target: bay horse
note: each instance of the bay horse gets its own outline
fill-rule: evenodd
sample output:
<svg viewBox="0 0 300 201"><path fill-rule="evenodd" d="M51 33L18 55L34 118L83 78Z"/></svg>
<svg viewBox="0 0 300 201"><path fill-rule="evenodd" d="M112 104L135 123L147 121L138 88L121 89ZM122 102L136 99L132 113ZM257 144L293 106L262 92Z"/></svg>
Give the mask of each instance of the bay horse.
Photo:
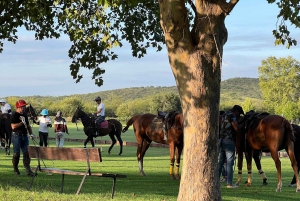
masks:
<svg viewBox="0 0 300 201"><path fill-rule="evenodd" d="M112 143L108 150L109 155L110 154L113 147L116 143L117 142L115 138L115 135L120 145L120 150L119 155L123 154L122 153L123 147L123 142L121 138L122 125L118 120L114 119L109 119L107 120L108 124L108 127L99 129L98 130L99 135L96 135L95 119L94 117L90 117L79 107L78 107L75 112L72 118L72 123L76 123L77 126L76 120L81 119L81 121L84 127L84 132L87 136L87 138L84 142L84 148L90 140L93 148L95 145L93 139L94 137L103 136L107 135L108 134L112 141Z"/></svg>
<svg viewBox="0 0 300 201"><path fill-rule="evenodd" d="M159 118L158 115L150 114L137 115L132 117L127 123L125 128L121 131L125 133L132 124L133 126L135 136L138 144L137 149L137 158L139 166L139 171L142 176L146 176L146 175L143 169L143 160L144 156L152 141L157 143L168 144L170 153L170 174L172 179L180 179L179 171L180 163L180 158L183 148L183 114L173 111L166 115L166 120L160 125L165 124L165 126L158 129L153 127L152 123L155 119ZM164 138L164 130L168 131L167 132L167 142ZM176 156L176 167L174 172L174 170L175 154Z"/></svg>
<svg viewBox="0 0 300 201"><path fill-rule="evenodd" d="M236 185L239 186L242 178L243 157L243 156L245 152L245 135L238 134L237 136L236 134L236 152L238 156L238 181L237 179ZM260 174L262 179L263 179L263 185L267 185L267 178L263 170L262 169L260 161L261 157L261 150L253 150L253 158L255 162L257 169ZM225 113L226 112L222 110L220 111L219 112L219 136L220 138L220 133L222 121L222 117ZM240 117L243 118L245 117Z"/></svg>
<svg viewBox="0 0 300 201"><path fill-rule="evenodd" d="M238 178L236 184L239 187L242 177L243 157L245 152L245 157L248 165L248 162L249 158L247 158L249 154L246 150L246 133L243 127L245 127L245 123L248 123L249 119L250 118L255 116L256 121L265 117L269 115L268 113L262 113L260 114L253 111L249 111L243 116L238 119L239 126L242 130L238 131L237 135L236 136L236 152L238 156L238 162L237 167L238 165ZM252 154L252 158L253 158L256 165L258 171L263 181L263 185L267 185L267 178L263 170L262 171L261 160L260 162L261 158L262 151L260 150L253 149ZM248 182L253 173L248 171L248 180L244 183L249 186ZM245 132L240 132L243 131Z"/></svg>
<svg viewBox="0 0 300 201"><path fill-rule="evenodd" d="M246 146L245 150L247 157L246 156L247 163L248 175L250 175L248 178L247 186L250 186L252 182L252 164L253 150L266 150L270 152L271 156L274 161L277 170L278 180L277 185L276 192L281 192L282 185L281 170L281 162L278 155L278 150L285 149L289 156L294 172L296 179L297 187L295 192L300 192L300 185L298 175L298 170L297 163L294 152L294 144L295 138L291 124L283 117L278 115L268 115L262 118L248 119L249 117L245 116L244 125L237 135L240 133L244 133L246 136Z"/></svg>

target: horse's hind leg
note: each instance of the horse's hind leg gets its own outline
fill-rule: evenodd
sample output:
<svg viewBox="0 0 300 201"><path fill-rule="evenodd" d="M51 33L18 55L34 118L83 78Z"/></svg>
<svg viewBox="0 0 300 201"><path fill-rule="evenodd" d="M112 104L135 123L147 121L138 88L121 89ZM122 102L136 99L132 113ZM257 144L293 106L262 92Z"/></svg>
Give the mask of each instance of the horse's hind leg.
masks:
<svg viewBox="0 0 300 201"><path fill-rule="evenodd" d="M121 132L120 134L115 136L117 137L120 147L120 150L119 155L121 155L123 150L123 142L121 138Z"/></svg>
<svg viewBox="0 0 300 201"><path fill-rule="evenodd" d="M294 143L289 143L288 148L288 150L286 150L289 155L289 156L291 163L291 164L293 168L296 181L297 186L296 191L296 192L300 192L300 185L298 175L298 168L297 163L294 152Z"/></svg>
<svg viewBox="0 0 300 201"><path fill-rule="evenodd" d="M270 152L276 166L278 177L278 181L277 185L276 192L281 192L282 185L281 170L281 162L278 155L278 149L273 150L273 149L271 150L270 148Z"/></svg>
<svg viewBox="0 0 300 201"><path fill-rule="evenodd" d="M84 142L84 148L86 148L87 143L90 141L93 148L95 145L93 140L93 136L91 135L90 134Z"/></svg>
<svg viewBox="0 0 300 201"><path fill-rule="evenodd" d="M267 178L263 170L262 171L261 162L261 156L262 152L259 150L254 150L253 153L253 158L255 162L258 172L263 180L263 185L268 185L267 180Z"/></svg>
<svg viewBox="0 0 300 201"><path fill-rule="evenodd" d="M149 142L145 139L144 138L143 142L140 147L140 151L138 155L139 169L140 173L142 176L146 176L146 175L143 170L143 160L145 153L149 147L151 143L151 141Z"/></svg>

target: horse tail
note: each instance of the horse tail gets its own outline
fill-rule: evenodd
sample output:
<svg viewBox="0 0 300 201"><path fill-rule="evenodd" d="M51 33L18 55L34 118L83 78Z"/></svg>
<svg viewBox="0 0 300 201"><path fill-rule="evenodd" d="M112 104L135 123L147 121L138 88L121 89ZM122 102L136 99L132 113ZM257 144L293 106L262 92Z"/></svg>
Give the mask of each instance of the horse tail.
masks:
<svg viewBox="0 0 300 201"><path fill-rule="evenodd" d="M128 129L140 115L136 115L134 116L130 119L127 121L126 125L122 131L122 133L126 132Z"/></svg>
<svg viewBox="0 0 300 201"><path fill-rule="evenodd" d="M291 124L285 119L284 118L283 122L285 129L285 131L289 137L291 141L295 142L296 141L296 137L295 137L293 128Z"/></svg>

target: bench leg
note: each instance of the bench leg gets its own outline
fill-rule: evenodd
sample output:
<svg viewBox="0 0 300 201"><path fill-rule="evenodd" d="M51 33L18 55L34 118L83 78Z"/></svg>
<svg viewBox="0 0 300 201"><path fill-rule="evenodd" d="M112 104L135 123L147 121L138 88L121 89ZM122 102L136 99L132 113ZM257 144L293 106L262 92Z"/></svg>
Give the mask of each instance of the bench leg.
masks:
<svg viewBox="0 0 300 201"><path fill-rule="evenodd" d="M28 190L30 190L32 186L34 179L37 175L37 168L33 176L32 177L31 181L28 187Z"/></svg>
<svg viewBox="0 0 300 201"><path fill-rule="evenodd" d="M64 174L62 174L62 178L61 189L60 193L62 194L63 193L64 181Z"/></svg>
<svg viewBox="0 0 300 201"><path fill-rule="evenodd" d="M113 199L115 191L116 179L116 175L114 175L113 179L112 192L111 198Z"/></svg>
<svg viewBox="0 0 300 201"><path fill-rule="evenodd" d="M87 175L85 174L83 177L83 178L77 191L76 195L78 195L79 194L83 184Z"/></svg>

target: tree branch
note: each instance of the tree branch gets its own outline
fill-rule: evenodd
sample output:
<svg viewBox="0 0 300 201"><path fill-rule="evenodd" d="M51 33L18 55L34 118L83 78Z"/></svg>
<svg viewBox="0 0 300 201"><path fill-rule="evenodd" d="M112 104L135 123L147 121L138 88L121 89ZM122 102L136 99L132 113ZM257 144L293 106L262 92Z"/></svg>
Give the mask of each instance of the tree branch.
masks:
<svg viewBox="0 0 300 201"><path fill-rule="evenodd" d="M229 15L230 13L238 2L240 1L238 0L229 0L231 1L227 3L226 0L220 0L222 1L218 1L220 2L219 5L226 15Z"/></svg>

